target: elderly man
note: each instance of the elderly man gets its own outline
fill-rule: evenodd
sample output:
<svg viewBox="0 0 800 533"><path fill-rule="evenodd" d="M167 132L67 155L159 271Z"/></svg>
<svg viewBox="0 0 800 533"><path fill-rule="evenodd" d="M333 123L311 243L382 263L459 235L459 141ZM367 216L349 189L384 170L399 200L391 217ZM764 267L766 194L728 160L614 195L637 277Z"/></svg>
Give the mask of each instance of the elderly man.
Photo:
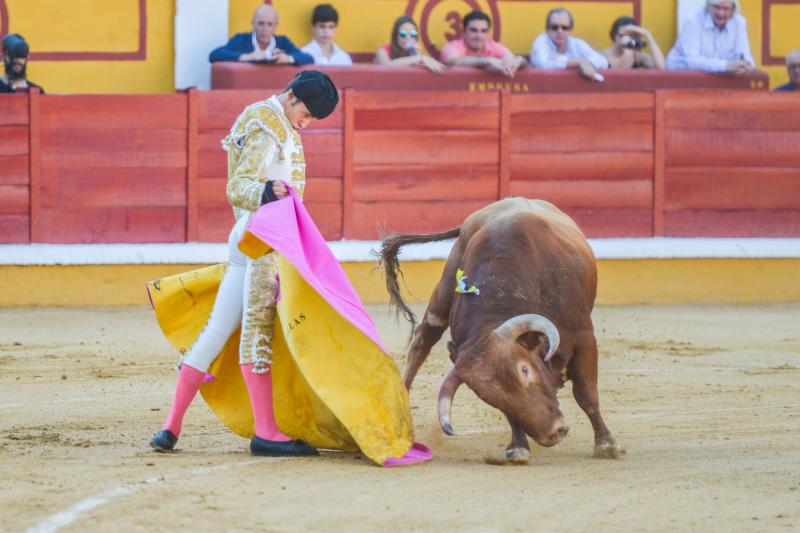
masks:
<svg viewBox="0 0 800 533"><path fill-rule="evenodd" d="M480 11L472 11L463 18L463 25L464 33L462 38L451 41L444 45L441 52L441 59L444 64L451 65L471 66L496 71L510 77L514 76L519 69L525 65L525 60L520 56L514 54L506 47L490 38L491 19L488 15Z"/></svg>
<svg viewBox="0 0 800 533"><path fill-rule="evenodd" d="M312 56L303 52L294 45L290 39L284 36L274 36L279 20L277 12L269 5L264 4L257 9L252 19L253 33L239 33L232 37L227 44L212 51L209 57L209 62L226 61L261 62L283 65L298 65L311 64L315 61Z"/></svg>
<svg viewBox="0 0 800 533"><path fill-rule="evenodd" d="M572 36L574 21L572 14L566 8L556 8L550 11L546 19L546 32L538 36L533 42L530 55L531 64L535 67L549 69L556 69L577 68L584 77L601 81L602 77L597 73L597 69L608 68L608 61L603 55L593 49L585 41Z"/></svg>
<svg viewBox="0 0 800 533"><path fill-rule="evenodd" d="M18 34L9 34L3 39L2 44L3 60L5 69L4 73L0 78L0 93L7 93L26 92L33 88L39 88L43 94L45 92L41 87L27 79L26 70L27 66L29 49L28 45L22 36Z"/></svg>
<svg viewBox="0 0 800 533"><path fill-rule="evenodd" d="M745 19L738 12L738 0L707 0L706 5L683 23L677 42L667 56L666 65L668 69L679 70L699 70L707 72L727 72L737 75L745 75L754 72L755 63L751 54Z"/></svg>
<svg viewBox="0 0 800 533"><path fill-rule="evenodd" d="M777 91L800 91L800 49L795 49L786 56L786 64L790 82L781 86L780 86L775 89Z"/></svg>

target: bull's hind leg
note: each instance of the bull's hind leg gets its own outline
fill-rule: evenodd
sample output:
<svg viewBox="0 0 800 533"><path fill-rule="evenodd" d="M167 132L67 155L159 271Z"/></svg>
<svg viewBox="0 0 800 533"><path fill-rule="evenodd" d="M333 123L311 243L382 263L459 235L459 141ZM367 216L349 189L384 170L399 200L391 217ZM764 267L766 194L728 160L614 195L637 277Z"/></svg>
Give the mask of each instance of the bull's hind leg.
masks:
<svg viewBox="0 0 800 533"><path fill-rule="evenodd" d="M405 387L410 390L411 385L419 369L427 358L432 348L440 339L444 332L448 328L450 309L453 301L455 286L455 272L460 259L460 254L454 249L444 269L443 274L434 291L421 322L415 329L410 349L408 355L404 378Z"/></svg>
<svg viewBox="0 0 800 533"><path fill-rule="evenodd" d="M616 459L625 454L625 450L617 444L610 431L607 427L600 412L597 382L598 378L597 362L598 356L597 344L594 336L591 332L578 342L574 355L569 364L569 376L573 383L573 394L578 404L587 415L593 427L595 439L594 456L600 458L611 458Z"/></svg>

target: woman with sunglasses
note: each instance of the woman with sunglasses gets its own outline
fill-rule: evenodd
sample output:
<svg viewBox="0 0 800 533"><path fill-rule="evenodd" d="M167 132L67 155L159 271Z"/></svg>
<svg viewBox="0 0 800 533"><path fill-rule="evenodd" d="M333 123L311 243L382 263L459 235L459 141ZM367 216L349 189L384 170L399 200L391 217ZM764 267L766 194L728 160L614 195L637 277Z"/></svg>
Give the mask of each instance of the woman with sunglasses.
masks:
<svg viewBox="0 0 800 533"><path fill-rule="evenodd" d="M436 74L442 74L446 67L438 61L422 53L418 43L419 32L416 24L412 18L407 16L400 16L394 23L392 31L390 44L380 47L375 54L374 63L379 65L400 66L414 65L423 67Z"/></svg>

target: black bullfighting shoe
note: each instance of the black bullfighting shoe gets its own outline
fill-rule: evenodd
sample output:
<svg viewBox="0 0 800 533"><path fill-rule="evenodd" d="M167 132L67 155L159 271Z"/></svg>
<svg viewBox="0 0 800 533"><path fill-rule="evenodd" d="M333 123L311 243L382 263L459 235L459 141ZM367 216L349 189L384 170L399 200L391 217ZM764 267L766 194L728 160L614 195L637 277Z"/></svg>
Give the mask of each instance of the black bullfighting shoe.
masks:
<svg viewBox="0 0 800 533"><path fill-rule="evenodd" d="M319 451L301 440L293 440L284 442L278 441L271 441L254 436L250 444L250 448L252 456L271 456L275 457L282 456L315 456L319 455Z"/></svg>
<svg viewBox="0 0 800 533"><path fill-rule="evenodd" d="M152 437L149 444L155 451L162 452L168 452L172 451L178 439L178 437L168 430L161 430Z"/></svg>

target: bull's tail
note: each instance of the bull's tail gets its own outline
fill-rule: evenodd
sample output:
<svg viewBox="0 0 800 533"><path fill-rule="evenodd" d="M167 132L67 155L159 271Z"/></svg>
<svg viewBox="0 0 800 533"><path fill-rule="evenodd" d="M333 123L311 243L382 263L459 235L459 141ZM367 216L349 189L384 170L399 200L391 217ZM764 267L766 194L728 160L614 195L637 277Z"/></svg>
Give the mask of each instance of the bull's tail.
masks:
<svg viewBox="0 0 800 533"><path fill-rule="evenodd" d="M390 296L390 304L394 305L399 313L401 312L412 327L412 334L417 322L414 314L402 298L398 279L398 275L402 276L398 256L400 250L404 245L435 242L458 237L460 232L460 226L444 232L428 234L397 234L389 236L382 241L380 253L380 264L383 268L387 290Z"/></svg>

